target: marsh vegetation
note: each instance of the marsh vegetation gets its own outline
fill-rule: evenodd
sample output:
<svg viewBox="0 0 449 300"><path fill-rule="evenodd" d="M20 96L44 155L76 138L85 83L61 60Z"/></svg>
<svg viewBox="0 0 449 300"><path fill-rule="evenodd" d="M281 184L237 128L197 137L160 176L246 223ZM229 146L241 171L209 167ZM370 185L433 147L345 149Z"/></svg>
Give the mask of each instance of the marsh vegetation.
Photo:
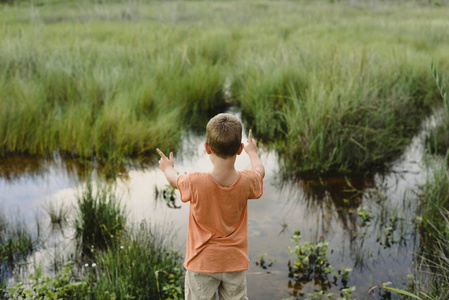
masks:
<svg viewBox="0 0 449 300"><path fill-rule="evenodd" d="M232 109L255 134L271 171L266 183L266 198L290 207L289 212L259 224L266 212L256 212L249 229L261 231L284 248L280 251L269 241L259 245L250 231L251 258L259 257L258 264L250 269L272 274L269 281L289 288L266 290L263 277L254 277L252 289L257 297L318 298L333 295L364 298L372 286L391 281L393 286L419 295L420 291L444 300L447 283L448 203L448 146L449 108L447 96L449 39L447 33L449 7L442 1L296 1L37 1L0 1L0 159L0 175L6 191L17 182L25 184L60 169L79 193L62 199L62 206L46 199L45 211L53 228L66 228L63 240L75 243L72 255L58 261L59 268L49 277L31 260L44 248L38 225L35 236L22 222L0 215L0 288L9 285L12 299L28 292L27 280L12 282L8 278L21 279L12 267L22 263L36 265L29 273L45 292L58 288L73 297L152 298L182 297L182 259L172 238L175 232L128 215L128 207L114 181L139 180L131 171L155 172L155 147L174 152L188 172L205 162L193 163L199 158L189 141L201 137L206 121L216 113ZM166 189L154 175L138 185L155 187L155 191L144 191L167 203L143 211L154 219L162 207L178 218L186 211L176 204L176 191ZM370 297L387 297L387 290L376 289ZM421 150L412 160L406 158L415 146ZM296 257L288 257L288 245L297 250ZM291 230L301 229L303 242ZM104 176L111 182L106 184L96 180ZM262 258L271 257L270 268ZM281 207L262 204L274 211ZM292 247L289 237L296 236ZM317 256L326 263L317 264Z"/></svg>

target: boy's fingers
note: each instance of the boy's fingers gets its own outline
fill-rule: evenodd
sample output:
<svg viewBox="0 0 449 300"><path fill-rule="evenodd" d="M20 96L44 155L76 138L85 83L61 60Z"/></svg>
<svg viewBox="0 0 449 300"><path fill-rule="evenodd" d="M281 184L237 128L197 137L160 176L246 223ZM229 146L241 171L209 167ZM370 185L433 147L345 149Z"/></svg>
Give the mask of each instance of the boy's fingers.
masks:
<svg viewBox="0 0 449 300"><path fill-rule="evenodd" d="M170 156L169 154L170 159L168 160L173 161L173 152L170 152Z"/></svg>
<svg viewBox="0 0 449 300"><path fill-rule="evenodd" d="M159 149L158 148L156 149L158 153L161 157L162 158L168 159L167 158L163 152Z"/></svg>
<svg viewBox="0 0 449 300"><path fill-rule="evenodd" d="M248 140L251 141L252 139L252 131L250 128L248 136Z"/></svg>

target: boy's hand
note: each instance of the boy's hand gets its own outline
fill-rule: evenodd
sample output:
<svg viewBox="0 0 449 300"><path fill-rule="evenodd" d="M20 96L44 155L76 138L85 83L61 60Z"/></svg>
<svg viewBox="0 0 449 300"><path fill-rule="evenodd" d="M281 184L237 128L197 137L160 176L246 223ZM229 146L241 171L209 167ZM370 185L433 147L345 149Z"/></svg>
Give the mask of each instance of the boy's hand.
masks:
<svg viewBox="0 0 449 300"><path fill-rule="evenodd" d="M169 157L168 159L163 152L159 149L158 148L156 149L161 158L158 163L159 163L159 167L165 172L166 169L172 167L170 168L174 168L174 165L173 152L170 152Z"/></svg>
<svg viewBox="0 0 449 300"><path fill-rule="evenodd" d="M246 151L250 158L251 162L251 168L260 172L263 178L265 176L265 172L263 164L257 154L258 149L256 144L252 137L252 131L250 128L247 142L244 146L244 150Z"/></svg>
<svg viewBox="0 0 449 300"><path fill-rule="evenodd" d="M257 153L258 148L253 138L252 137L252 130L250 129L249 131L247 143L244 145L244 149L248 154L253 153Z"/></svg>
<svg viewBox="0 0 449 300"><path fill-rule="evenodd" d="M163 152L159 149L158 148L156 149L161 158L159 161L159 167L161 168L165 175L167 180L172 187L177 188L177 183L178 175L176 171L174 169L174 165L173 152L170 152L169 157L168 159Z"/></svg>

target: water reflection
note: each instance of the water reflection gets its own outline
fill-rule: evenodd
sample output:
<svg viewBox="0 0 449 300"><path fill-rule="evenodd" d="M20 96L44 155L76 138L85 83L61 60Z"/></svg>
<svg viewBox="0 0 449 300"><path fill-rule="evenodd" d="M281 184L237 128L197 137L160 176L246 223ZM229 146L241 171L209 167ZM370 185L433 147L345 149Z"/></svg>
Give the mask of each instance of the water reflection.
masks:
<svg viewBox="0 0 449 300"><path fill-rule="evenodd" d="M353 178L345 177L333 177L306 179L302 179L286 181L282 181L277 184L277 189L286 190L290 193L292 201L297 201L304 202L309 213L317 216L317 224L321 225L320 231L322 235L326 235L331 231L334 216L339 220L344 230L349 233L353 233L357 231L359 218L357 212L365 197L372 191L377 191L376 182L373 176L368 176L364 177L357 177Z"/></svg>
<svg viewBox="0 0 449 300"><path fill-rule="evenodd" d="M87 170L86 165L78 161L71 159L64 159L56 155L51 158L46 158L30 156L21 156L17 155L15 156L11 156L4 158L0 158L0 176L3 180L12 181L20 180L26 178L36 178L44 176L50 172L54 167L64 171L70 177L85 178Z"/></svg>
<svg viewBox="0 0 449 300"><path fill-rule="evenodd" d="M38 179L44 177L53 171L57 170L64 173L64 176L75 179L79 179L83 180L93 176L98 176L113 180L119 179L124 180L129 179L128 174L129 170L144 169L154 164L155 158L150 156L146 161L130 161L126 163L120 164L113 163L109 164L103 164L99 163L94 160L87 160L77 159L70 157L63 156L55 154L51 157L24 156L18 155L0 158L0 178L8 182L12 182L27 179Z"/></svg>

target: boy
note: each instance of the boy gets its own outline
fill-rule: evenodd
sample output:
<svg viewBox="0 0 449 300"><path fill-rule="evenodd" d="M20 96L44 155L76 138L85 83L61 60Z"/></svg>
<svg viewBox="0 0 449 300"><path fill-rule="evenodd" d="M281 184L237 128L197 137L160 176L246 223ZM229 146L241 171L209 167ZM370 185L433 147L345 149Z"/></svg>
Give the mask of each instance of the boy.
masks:
<svg viewBox="0 0 449 300"><path fill-rule="evenodd" d="M260 198L263 192L263 178L265 174L264 167L257 154L257 147L252 137L252 131L249 130L247 145L241 144L242 134L242 125L237 118L229 114L218 114L209 121L206 127L206 141L204 145L207 153L210 157L213 167L210 173L201 173L197 172L179 176L174 169L173 153L171 152L168 159L158 148L157 151L161 157L159 164L171 186L179 189L182 202L190 202L185 264L186 271L185 290L185 300L214 299L217 291L220 299L247 299L246 284L246 273L249 263L247 247L247 200ZM239 156L244 149L249 156L251 163L251 170L236 171L234 166L237 154Z"/></svg>

